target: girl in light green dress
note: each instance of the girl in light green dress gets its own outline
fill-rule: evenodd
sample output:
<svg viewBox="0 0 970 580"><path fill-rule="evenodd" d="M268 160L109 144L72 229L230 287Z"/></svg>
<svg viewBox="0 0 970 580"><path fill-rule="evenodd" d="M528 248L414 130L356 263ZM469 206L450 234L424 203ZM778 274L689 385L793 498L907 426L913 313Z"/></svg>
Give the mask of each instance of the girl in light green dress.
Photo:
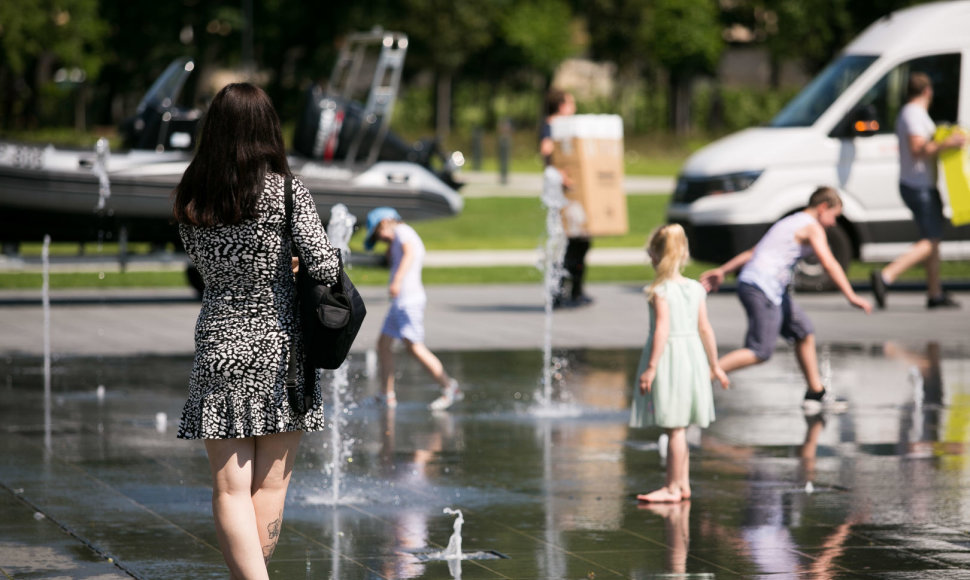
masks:
<svg viewBox="0 0 970 580"><path fill-rule="evenodd" d="M687 238L681 225L672 224L659 227L648 239L647 251L656 273L655 281L646 289L651 315L650 332L642 353L638 370L639 383L634 392L630 423L631 427L661 426L668 435L666 486L636 497L643 502L679 502L690 498L689 471L689 451L686 439L686 427L691 424L706 428L714 418L712 379L718 380L725 389L730 382L718 363L715 335L707 317L706 293L700 283L682 276L681 272L689 257Z"/></svg>

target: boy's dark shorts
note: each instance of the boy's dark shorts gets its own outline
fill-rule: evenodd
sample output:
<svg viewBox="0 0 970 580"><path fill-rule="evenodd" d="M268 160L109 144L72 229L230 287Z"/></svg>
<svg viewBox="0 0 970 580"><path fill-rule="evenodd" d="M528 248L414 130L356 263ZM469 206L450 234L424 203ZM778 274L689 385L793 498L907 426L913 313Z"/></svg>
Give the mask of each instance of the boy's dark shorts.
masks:
<svg viewBox="0 0 970 580"><path fill-rule="evenodd" d="M814 333L814 327L801 308L792 301L790 295L786 293L780 305L775 304L755 285L742 282L738 284L737 294L747 314L748 326L744 346L752 351L762 361L767 360L772 356L779 336L789 340L801 340Z"/></svg>
<svg viewBox="0 0 970 580"><path fill-rule="evenodd" d="M922 188L915 188L900 182L899 187L903 201L912 212L920 235L920 239L939 240L943 238L944 221L941 196L938 189L934 187Z"/></svg>

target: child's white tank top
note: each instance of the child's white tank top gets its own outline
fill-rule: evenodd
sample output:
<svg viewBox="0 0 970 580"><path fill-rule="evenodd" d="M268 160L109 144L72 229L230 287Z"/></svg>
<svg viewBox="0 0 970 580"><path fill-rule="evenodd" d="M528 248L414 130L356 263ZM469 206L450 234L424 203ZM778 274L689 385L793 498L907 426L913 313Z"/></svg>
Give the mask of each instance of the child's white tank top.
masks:
<svg viewBox="0 0 970 580"><path fill-rule="evenodd" d="M815 221L814 217L804 212L798 212L779 221L768 230L755 247L752 258L743 268L739 276L739 281L758 286L774 304L780 304L791 281L795 264L802 258L813 253L810 246L801 244L794 239L796 232Z"/></svg>

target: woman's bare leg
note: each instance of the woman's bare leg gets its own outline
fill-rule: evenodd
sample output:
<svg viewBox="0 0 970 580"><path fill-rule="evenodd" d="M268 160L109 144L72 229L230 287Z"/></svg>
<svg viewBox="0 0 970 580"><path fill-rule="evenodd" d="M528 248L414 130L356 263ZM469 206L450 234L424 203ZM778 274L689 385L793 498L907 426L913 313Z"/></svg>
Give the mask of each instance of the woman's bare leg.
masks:
<svg viewBox="0 0 970 580"><path fill-rule="evenodd" d="M252 499L253 472L256 443L254 437L231 439L208 439L205 443L213 479L212 507L218 539L225 560L229 568L231 580L268 580L268 573L262 552L256 514Z"/></svg>
<svg viewBox="0 0 970 580"><path fill-rule="evenodd" d="M285 498L297 450L303 432L296 431L257 437L251 497L255 512L260 542L264 559L267 563L274 552L280 534Z"/></svg>

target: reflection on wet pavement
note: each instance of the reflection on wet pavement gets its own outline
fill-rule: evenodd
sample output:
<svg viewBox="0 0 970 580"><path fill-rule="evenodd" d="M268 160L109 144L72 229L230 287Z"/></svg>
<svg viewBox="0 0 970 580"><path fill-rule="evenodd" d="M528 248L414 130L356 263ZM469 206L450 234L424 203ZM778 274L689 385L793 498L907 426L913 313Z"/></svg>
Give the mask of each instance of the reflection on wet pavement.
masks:
<svg viewBox="0 0 970 580"><path fill-rule="evenodd" d="M289 495L283 535L271 565L272 578L661 578L729 578L970 577L970 465L970 354L963 346L893 343L872 346L826 345L820 349L823 369L833 389L852 403L846 414L804 417L799 406L803 388L793 357L778 356L766 365L735 373L732 391L715 391L717 420L697 438L691 454L692 501L672 505L638 506L635 493L658 487L664 481L655 431L627 428L629 395L639 351L568 351L562 386L575 412L549 416L535 412L532 401L541 379L541 352L444 353L441 359L467 389L468 398L448 414L426 410L438 390L410 361L401 368L398 409L389 411L369 402L378 389L360 355L353 362L345 433L355 441L336 502L329 478L330 433L305 436ZM55 361L50 446L46 446L40 359L10 358L0 361L1 491L0 555L13 546L22 557L0 560L0 570L12 577L40 577L85 551L92 562L109 557L138 578L225 578L210 515L208 468L201 444L174 439L190 364L189 358L68 358ZM442 512L447 506L463 510L462 550L497 555L492 559L429 560L426 555L446 549L455 518ZM82 567L64 577L97 577Z"/></svg>

